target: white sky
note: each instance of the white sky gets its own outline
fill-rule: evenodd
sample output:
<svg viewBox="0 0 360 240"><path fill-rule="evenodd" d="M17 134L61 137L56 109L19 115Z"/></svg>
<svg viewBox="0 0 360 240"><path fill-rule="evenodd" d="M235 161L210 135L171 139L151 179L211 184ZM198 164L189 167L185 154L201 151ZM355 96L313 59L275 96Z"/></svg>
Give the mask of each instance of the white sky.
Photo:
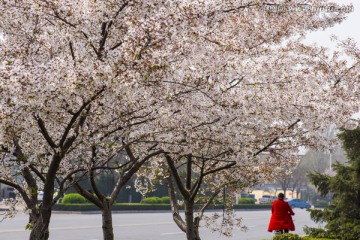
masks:
<svg viewBox="0 0 360 240"><path fill-rule="evenodd" d="M324 30L326 31L321 31L313 32L307 35L306 42L314 43L328 47L335 50L336 44L330 40L330 35L337 35L341 41L342 40L350 37L356 40L359 47L360 45L360 0L334 0L332 1L341 4L348 4L353 3L353 12L349 13L347 19L340 24L338 24L331 28Z"/></svg>
<svg viewBox="0 0 360 240"><path fill-rule="evenodd" d="M328 47L331 51L336 49L336 43L331 41L330 38L331 35L336 35L340 40L348 38L353 38L356 42L358 47L360 47L360 0L334 0L332 1L341 4L348 4L353 3L353 12L349 13L347 18L340 24L335 25L335 26L325 30L326 31L321 31L313 32L307 35L305 42L314 43ZM360 112L352 116L355 119L360 119Z"/></svg>

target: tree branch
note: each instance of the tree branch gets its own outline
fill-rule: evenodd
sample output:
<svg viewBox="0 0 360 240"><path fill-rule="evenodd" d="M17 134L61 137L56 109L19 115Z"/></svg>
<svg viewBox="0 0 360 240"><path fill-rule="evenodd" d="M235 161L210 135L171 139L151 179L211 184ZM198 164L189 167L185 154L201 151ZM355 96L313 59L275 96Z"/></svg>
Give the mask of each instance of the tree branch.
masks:
<svg viewBox="0 0 360 240"><path fill-rule="evenodd" d="M43 121L39 115L34 115L35 120L36 120L42 134L45 140L46 140L50 147L54 149L58 147L54 142L50 136L47 130Z"/></svg>
<svg viewBox="0 0 360 240"><path fill-rule="evenodd" d="M224 170L225 169L231 168L231 167L236 165L236 162L235 161L231 163L221 167L211 170L205 173L204 172L204 176L206 176L213 173Z"/></svg>
<svg viewBox="0 0 360 240"><path fill-rule="evenodd" d="M272 141L258 151L254 154L253 155L253 156L257 156L258 155L269 148L271 146L278 140L279 140L280 136L275 138ZM298 119L288 127L287 130L289 130L295 126L299 121L300 123L300 119ZM281 135L284 134L284 130L281 134Z"/></svg>
<svg viewBox="0 0 360 240"><path fill-rule="evenodd" d="M187 157L187 171L186 184L186 188L189 192L191 188L192 169L192 156L190 153Z"/></svg>
<svg viewBox="0 0 360 240"><path fill-rule="evenodd" d="M170 202L173 218L178 227L184 232L186 232L186 225L179 212L177 201L175 193L174 185L173 184L171 171L170 170L169 175L167 178L168 188L168 193L170 198Z"/></svg>
<svg viewBox="0 0 360 240"><path fill-rule="evenodd" d="M105 87L103 87L98 91L87 101L83 103L83 104L77 112L75 112L70 121L67 125L61 139L59 144L60 146L60 147L64 148L64 144L66 140L66 145L72 144L75 139L67 139L68 135L70 131L74 125L76 121L81 115L82 112L98 97L105 91Z"/></svg>
<svg viewBox="0 0 360 240"><path fill-rule="evenodd" d="M190 193L187 191L182 182L180 176L179 176L176 168L172 159L169 155L166 154L165 156L170 170L171 171L177 185L179 189L179 190L184 197L184 198L188 198L190 197Z"/></svg>
<svg viewBox="0 0 360 240"><path fill-rule="evenodd" d="M74 52L73 45L71 41L69 41L69 45L71 53L72 58L74 62L74 66L76 64L75 53Z"/></svg>
<svg viewBox="0 0 360 240"><path fill-rule="evenodd" d="M164 153L162 152L164 151L160 150L150 154L145 157L140 161L138 161L130 167L130 168L122 178L119 178L115 186L113 191L110 196L110 204L114 204L113 203L115 200L121 189L131 178L139 169L146 161L155 156Z"/></svg>
<svg viewBox="0 0 360 240"><path fill-rule="evenodd" d="M40 171L36 169L36 167L32 164L30 164L29 167L31 170L33 172L38 176L43 183L45 183L46 179L45 178L41 173Z"/></svg>

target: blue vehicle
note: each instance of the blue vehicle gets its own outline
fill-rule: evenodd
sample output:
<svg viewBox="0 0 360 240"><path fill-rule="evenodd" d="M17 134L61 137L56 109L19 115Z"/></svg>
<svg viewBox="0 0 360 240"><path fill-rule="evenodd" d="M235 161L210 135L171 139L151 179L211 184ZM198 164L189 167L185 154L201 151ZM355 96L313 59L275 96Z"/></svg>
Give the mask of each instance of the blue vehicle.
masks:
<svg viewBox="0 0 360 240"><path fill-rule="evenodd" d="M304 201L300 199L291 199L287 201L289 204L291 208L295 208L295 207L303 209L304 208L309 208L312 206L309 203Z"/></svg>

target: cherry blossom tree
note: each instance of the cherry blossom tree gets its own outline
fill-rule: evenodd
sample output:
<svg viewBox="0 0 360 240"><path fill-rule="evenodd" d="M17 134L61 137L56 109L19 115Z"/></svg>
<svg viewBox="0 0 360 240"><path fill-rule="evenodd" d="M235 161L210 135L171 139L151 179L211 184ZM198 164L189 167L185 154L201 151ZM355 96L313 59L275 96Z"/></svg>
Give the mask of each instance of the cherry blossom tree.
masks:
<svg viewBox="0 0 360 240"><path fill-rule="evenodd" d="M94 1L75 2L69 1L52 2L35 0L33 1L4 1L0 3L1 17L0 30L3 35L0 48L3 53L1 57L2 67L0 75L1 79L1 142L3 157L0 181L15 188L21 196L30 212L30 220L28 226L31 230L30 239L48 239L49 235L48 227L51 216L51 207L72 182L72 176L92 164L86 161L92 159L107 159L123 149L119 136L129 142L145 137L149 134L139 125L143 122L151 121L157 101L149 98L144 80L161 69L161 61L167 61L168 56L175 61L174 52L167 50L168 29L163 27L174 19L171 16L172 12L165 12L164 7L157 2L115 1L98 2ZM41 190L45 193L41 204L37 204L37 194ZM60 194L54 198L55 187L60 187ZM137 132L132 130L136 126ZM18 175L22 178L19 182Z"/></svg>
<svg viewBox="0 0 360 240"><path fill-rule="evenodd" d="M102 211L102 226L104 239L109 240L113 240L114 238L112 219L112 211L111 209L120 191L142 166L148 160L164 152L160 151L162 150L149 151L149 153L141 158L137 156L130 146L125 144L123 140L124 150L125 153L119 153L120 157L107 159L103 161L96 160L95 154L92 156L91 163L88 169L84 169L88 176L90 181L91 189L84 189L76 180L73 186L77 192L96 205ZM106 196L99 188L96 183L95 179L98 173L108 173L116 170L117 173L115 185L110 195Z"/></svg>
<svg viewBox="0 0 360 240"><path fill-rule="evenodd" d="M318 132L325 130L330 123L344 124L358 108L355 86L358 86L359 51L354 42L347 40L339 43L339 51L330 56L326 48L305 45L295 36L303 36L307 31L329 27L343 19L344 15L340 12L330 12L326 13L297 11L260 12L258 6L269 7L266 3L229 3L222 5L210 14L204 9L193 7L189 12L195 12L201 16L194 34L202 44L192 46L192 55L185 59L183 65L189 67L176 72L168 81L158 82L149 80L152 84L164 85L162 93L169 98L169 106L161 110L161 116L156 121L160 129L169 129L155 136L160 147L169 153L175 154L175 158L167 159L170 169L170 179L174 178L185 201L194 200L187 196L197 194L193 183L176 176L179 167L186 156L197 156L201 159L209 157L209 153L204 153L204 145L210 142L215 149L210 155L231 149L232 153L227 156L227 160L234 161L238 164L251 165L256 169L261 169L258 180L271 177L296 163L297 159L294 155L300 146L323 147L325 140ZM175 221L184 232L190 232L187 239L200 239L192 221L188 225L176 215ZM271 155L264 161L260 161L254 157L267 150ZM299 8L298 2L284 3L285 9ZM315 9L326 1L318 2L313 1L311 6ZM189 211L189 219L193 219L191 206ZM199 182L201 175L197 172ZM271 3L276 6L281 3Z"/></svg>
<svg viewBox="0 0 360 240"><path fill-rule="evenodd" d="M241 190L248 186L254 185L253 181L258 178L252 166L236 166L236 161L230 161L222 160L227 154L223 153L211 158L207 158L189 155L175 159L169 155L165 155L168 166L166 182L168 186L170 200L173 218L175 222L182 231L186 233L187 239L201 239L199 231L200 221L205 221L206 226L227 236L231 236L233 226L241 227L241 218L237 218L234 213L232 207L234 203L234 192ZM210 217L205 215L205 211L215 202L215 198L221 198L224 212L221 218L217 212ZM185 214L183 218L179 212L179 208L181 204L184 208ZM229 195L224 192L225 188L231 193Z"/></svg>
<svg viewBox="0 0 360 240"><path fill-rule="evenodd" d="M309 1L303 5L296 1L240 1L236 0L188 1L128 1L124 0L90 1L3 0L0 4L0 30L3 35L0 46L3 67L0 71L1 108L0 112L1 144L4 153L0 181L16 188L30 210L30 239L48 239L51 208L57 199L53 195L57 185L63 192L67 185L75 184L74 174L93 167L93 162L105 161L124 149L123 141L137 153L139 161L146 160L150 150L163 152L170 156L178 156L167 162L179 167L184 156L197 156L200 161L231 150L226 156L226 161L261 170L258 179L267 177L279 166L285 167L291 163L292 153L301 145L319 146L323 143L316 132L325 129L328 123L343 124L357 109L357 93L359 74L359 50L351 40L340 42L339 51L330 56L325 48L301 44L301 37L309 31L327 28L342 21L346 14L335 4L330 12L304 11L304 5L317 10L329 3L325 1ZM270 157L261 163L255 156L264 151L270 151ZM36 204L36 196L39 189L44 191L43 204ZM17 168L23 179L20 183L10 170ZM221 168L222 164L214 164L214 170ZM224 184L219 173L218 185ZM96 194L98 199L102 200L101 194ZM192 235L187 239L198 239Z"/></svg>

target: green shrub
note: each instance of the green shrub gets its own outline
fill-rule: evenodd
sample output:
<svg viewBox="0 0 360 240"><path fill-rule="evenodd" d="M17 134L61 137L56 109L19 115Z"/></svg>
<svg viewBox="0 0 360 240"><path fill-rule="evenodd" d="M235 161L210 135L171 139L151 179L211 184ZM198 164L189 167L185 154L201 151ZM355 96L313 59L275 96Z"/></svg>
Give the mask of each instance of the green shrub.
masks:
<svg viewBox="0 0 360 240"><path fill-rule="evenodd" d="M79 204L88 203L88 200L79 194L77 193L69 193L71 194L66 194L63 198L61 202L63 204Z"/></svg>
<svg viewBox="0 0 360 240"><path fill-rule="evenodd" d="M273 240L300 240L302 239L299 235L290 233L285 233L287 234L276 235L278 236L273 237Z"/></svg>
<svg viewBox="0 0 360 240"><path fill-rule="evenodd" d="M166 196L160 198L162 204L170 204L170 197Z"/></svg>
<svg viewBox="0 0 360 240"><path fill-rule="evenodd" d="M88 203L82 204L66 204L60 203L62 204L57 204L52 207L52 210L57 211L79 211L83 212L88 211L99 211L99 209L96 205Z"/></svg>
<svg viewBox="0 0 360 240"><path fill-rule="evenodd" d="M197 197L195 203L198 204L203 204L209 201L211 197L209 196L199 196L201 197ZM214 205L222 204L223 199L221 198L214 197L216 198L212 199L211 204L216 204Z"/></svg>
<svg viewBox="0 0 360 240"><path fill-rule="evenodd" d="M335 234L327 232L325 229L318 228L314 228L306 226L302 229L304 229L305 234L309 236L310 237L314 237L316 239L337 239L335 235ZM308 238L306 239L310 239L312 238ZM347 239L349 238L345 238L343 239ZM349 239L351 239L350 237ZM355 237L354 239L356 239Z"/></svg>
<svg viewBox="0 0 360 240"><path fill-rule="evenodd" d="M217 198L217 197L213 199L212 203L215 204L223 204L223 198Z"/></svg>
<svg viewBox="0 0 360 240"><path fill-rule="evenodd" d="M158 197L147 197L149 198L145 198L140 201L140 203L145 204L161 204L162 202L162 200Z"/></svg>
<svg viewBox="0 0 360 240"><path fill-rule="evenodd" d="M301 239L303 240L333 240L335 239L325 238L315 238L307 236L306 236Z"/></svg>
<svg viewBox="0 0 360 240"><path fill-rule="evenodd" d="M240 198L239 200L239 204L255 204L255 199L251 198Z"/></svg>

